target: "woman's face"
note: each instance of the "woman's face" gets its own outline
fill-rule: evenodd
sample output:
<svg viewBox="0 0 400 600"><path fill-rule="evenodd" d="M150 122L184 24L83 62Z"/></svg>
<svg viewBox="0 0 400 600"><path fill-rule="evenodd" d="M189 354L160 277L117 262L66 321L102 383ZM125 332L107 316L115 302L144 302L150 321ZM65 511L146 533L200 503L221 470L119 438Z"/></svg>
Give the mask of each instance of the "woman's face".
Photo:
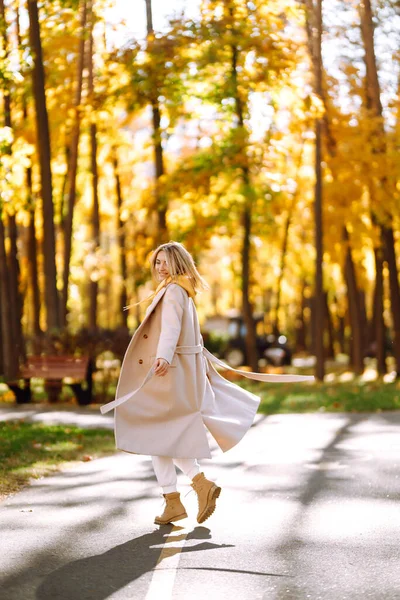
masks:
<svg viewBox="0 0 400 600"><path fill-rule="evenodd" d="M160 251L156 257L155 268L160 281L164 280L169 275L169 271L166 259L166 255L164 251Z"/></svg>

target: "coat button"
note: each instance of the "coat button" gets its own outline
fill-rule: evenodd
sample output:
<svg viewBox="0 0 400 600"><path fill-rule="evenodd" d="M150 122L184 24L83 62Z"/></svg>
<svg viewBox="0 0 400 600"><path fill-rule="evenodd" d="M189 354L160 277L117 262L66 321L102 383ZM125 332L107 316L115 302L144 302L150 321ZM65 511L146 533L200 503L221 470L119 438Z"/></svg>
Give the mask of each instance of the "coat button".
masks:
<svg viewBox="0 0 400 600"><path fill-rule="evenodd" d="M147 333L146 335L145 333L143 337L145 338L143 339L145 339L149 338L148 337Z"/></svg>
<svg viewBox="0 0 400 600"><path fill-rule="evenodd" d="M140 358L138 362L140 363L138 364L143 364L143 360L141 359Z"/></svg>

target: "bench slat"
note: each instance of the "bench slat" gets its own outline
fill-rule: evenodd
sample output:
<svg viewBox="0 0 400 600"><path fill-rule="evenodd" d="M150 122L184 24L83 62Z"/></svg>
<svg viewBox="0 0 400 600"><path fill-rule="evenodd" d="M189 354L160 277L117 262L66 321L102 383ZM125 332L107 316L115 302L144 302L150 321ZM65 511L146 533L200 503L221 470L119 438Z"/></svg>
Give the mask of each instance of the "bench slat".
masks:
<svg viewBox="0 0 400 600"><path fill-rule="evenodd" d="M21 373L24 378L38 377L46 379L62 379L66 377L77 379L85 379L88 367L89 357L85 356L81 357L67 356L32 356L27 359L26 364L22 366Z"/></svg>

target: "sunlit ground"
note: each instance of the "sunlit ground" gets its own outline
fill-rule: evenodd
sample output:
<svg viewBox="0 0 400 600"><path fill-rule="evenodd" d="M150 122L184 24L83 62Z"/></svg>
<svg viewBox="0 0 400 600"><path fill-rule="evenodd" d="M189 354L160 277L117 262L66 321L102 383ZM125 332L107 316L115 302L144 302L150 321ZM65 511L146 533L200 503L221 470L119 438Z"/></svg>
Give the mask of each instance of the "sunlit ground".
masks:
<svg viewBox="0 0 400 600"><path fill-rule="evenodd" d="M326 361L325 368L326 372L325 379L325 383L339 382L356 381L364 382L378 380L379 378L376 367L376 359L368 357L365 361L365 367L363 375L359 376L349 369L348 358L346 355L338 355L335 361L331 360ZM306 368L308 374L312 374L315 367L315 356L309 356L307 357L297 357L293 359L292 367L302 373ZM396 377L395 364L393 357L388 357L387 362L388 373L380 380L384 383L390 383L394 381Z"/></svg>
<svg viewBox="0 0 400 600"><path fill-rule="evenodd" d="M394 362L392 358L388 358L388 373L383 377L378 377L375 359L367 359L364 373L360 376L355 375L349 368L348 361L343 357L335 361L326 361L326 373L324 382L289 384L268 384L234 380L239 384L255 393L261 397L260 412L265 414L311 412L376 412L400 409L400 382L396 380L396 373L394 369ZM305 374L313 374L315 359L311 357L295 358L291 367L285 367L284 371ZM283 369L275 370L283 373Z"/></svg>

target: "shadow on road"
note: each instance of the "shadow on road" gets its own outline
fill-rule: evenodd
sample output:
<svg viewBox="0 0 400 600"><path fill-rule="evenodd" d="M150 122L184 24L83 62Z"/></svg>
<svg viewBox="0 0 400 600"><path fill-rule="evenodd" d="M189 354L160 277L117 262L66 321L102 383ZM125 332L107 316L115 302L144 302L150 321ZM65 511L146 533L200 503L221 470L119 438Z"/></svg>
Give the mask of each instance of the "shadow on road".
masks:
<svg viewBox="0 0 400 600"><path fill-rule="evenodd" d="M386 538L381 548L377 543L377 538L368 523L368 519L375 517L384 502L392 502L400 493L399 482L393 481L393 470L385 470L384 452L391 452L395 461L393 439L400 431L399 413L377 414L360 413L343 415L344 423L335 431L331 441L322 447L319 457L306 465L310 470L297 491L286 488L281 491L297 498L298 508L293 514L291 526L286 529L287 533L275 547L275 552L282 557L293 577L292 582L285 582L285 597L289 600L296 600L311 597L310 592L298 580L299 573L311 582L315 565L319 565L312 589L316 597L336 598L335 585L335 576L331 579L331 571L325 567L338 559L334 556L339 546L342 559L346 555L350 568L342 585L352 590L350 598L365 598L362 590L367 575L363 570L372 555L377 562L387 560L387 547L390 547L389 556L393 554L394 541ZM380 592L380 584L378 576L370 585L369 592L373 598L391 598L392 581L386 581L386 592ZM323 508L326 522L323 527L318 520L318 506ZM354 533L347 536L343 534L343 520ZM340 507L342 522L336 520L335 505ZM340 541L333 531L338 524L341 528ZM354 510L355 503L359 503L358 514ZM317 589L323 590L322 595L317 595ZM332 519L331 532L328 524ZM380 525L380 521L375 521L376 526ZM348 521L350 515L354 521Z"/></svg>
<svg viewBox="0 0 400 600"><path fill-rule="evenodd" d="M73 599L86 600L102 600L133 582L141 576L155 568L160 556L160 545L164 544L172 530L172 526L166 526L115 547L102 554L92 556L71 562L52 572L45 578L36 591L36 600L69 600ZM227 545L219 545L204 541L211 538L210 530L204 527L196 527L187 535L186 540L204 540L194 546L184 547L181 552L193 552L228 547ZM180 551L180 547L168 546L168 557ZM172 543L181 539L182 534L168 540Z"/></svg>

